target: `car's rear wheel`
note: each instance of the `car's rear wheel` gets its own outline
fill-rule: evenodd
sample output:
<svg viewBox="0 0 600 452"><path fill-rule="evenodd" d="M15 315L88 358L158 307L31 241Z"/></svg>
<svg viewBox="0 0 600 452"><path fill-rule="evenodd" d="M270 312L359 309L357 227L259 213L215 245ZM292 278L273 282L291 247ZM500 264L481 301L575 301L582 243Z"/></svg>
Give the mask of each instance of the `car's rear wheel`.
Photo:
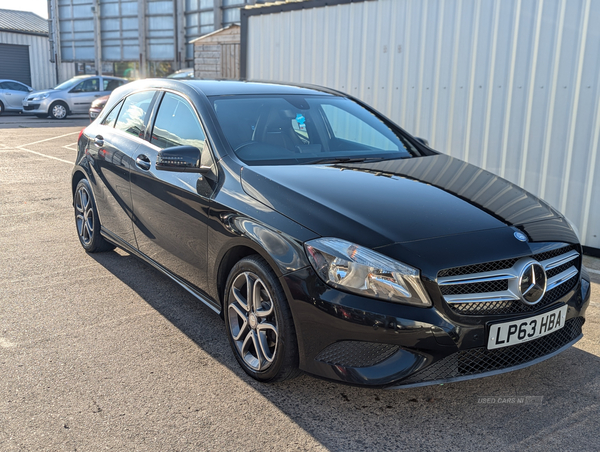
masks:
<svg viewBox="0 0 600 452"><path fill-rule="evenodd" d="M292 316L282 288L275 274L264 259L257 254L243 259L234 266L229 275L226 287L225 306L224 314L230 343L237 360L247 374L260 381L280 381L298 376L298 349Z"/></svg>
<svg viewBox="0 0 600 452"><path fill-rule="evenodd" d="M88 181L82 178L77 185L75 192L74 199L75 217L77 230L80 242L86 251L92 253L112 250L114 246L103 238L100 233L100 223L91 188Z"/></svg>
<svg viewBox="0 0 600 452"><path fill-rule="evenodd" d="M68 113L68 109L67 105L63 102L57 101L59 102L55 102L50 106L49 111L50 116L55 119L64 119L67 117Z"/></svg>

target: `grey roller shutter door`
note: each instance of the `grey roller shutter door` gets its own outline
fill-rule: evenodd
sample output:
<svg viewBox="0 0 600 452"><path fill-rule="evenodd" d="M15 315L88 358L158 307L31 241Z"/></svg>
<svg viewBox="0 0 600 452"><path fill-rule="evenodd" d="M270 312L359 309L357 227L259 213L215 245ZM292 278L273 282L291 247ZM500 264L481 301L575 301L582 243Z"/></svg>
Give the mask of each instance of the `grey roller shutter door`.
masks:
<svg viewBox="0 0 600 452"><path fill-rule="evenodd" d="M29 55L29 46L22 45L0 44L0 79L7 79L16 80L31 86L31 75Z"/></svg>

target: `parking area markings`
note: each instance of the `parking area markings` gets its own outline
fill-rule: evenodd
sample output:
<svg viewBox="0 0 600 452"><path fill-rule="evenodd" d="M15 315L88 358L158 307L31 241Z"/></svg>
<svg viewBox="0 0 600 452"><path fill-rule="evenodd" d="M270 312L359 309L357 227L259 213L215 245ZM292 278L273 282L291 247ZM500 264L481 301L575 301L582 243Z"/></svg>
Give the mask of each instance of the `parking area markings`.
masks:
<svg viewBox="0 0 600 452"><path fill-rule="evenodd" d="M69 164L73 164L73 162L62 159L52 156L38 152L27 149L21 146L20 146L16 149L19 150L25 151L27 152L44 157L62 162Z"/></svg>
<svg viewBox="0 0 600 452"><path fill-rule="evenodd" d="M19 147L27 147L32 145L57 139L72 135L78 134L81 132L77 131L75 132L71 132L66 134L53 137L33 142L18 146Z"/></svg>

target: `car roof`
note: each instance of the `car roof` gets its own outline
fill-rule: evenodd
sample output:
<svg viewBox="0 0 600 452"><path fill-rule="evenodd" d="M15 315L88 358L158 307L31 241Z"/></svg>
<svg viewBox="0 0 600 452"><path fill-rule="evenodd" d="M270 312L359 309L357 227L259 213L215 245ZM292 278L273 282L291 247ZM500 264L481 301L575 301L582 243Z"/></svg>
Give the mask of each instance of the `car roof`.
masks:
<svg viewBox="0 0 600 452"><path fill-rule="evenodd" d="M0 79L0 82L15 82L26 86L30 86L26 84L17 80L9 79Z"/></svg>
<svg viewBox="0 0 600 452"><path fill-rule="evenodd" d="M71 80L74 79L78 79L82 80L91 78L100 77L100 76L92 74L87 74L85 75L78 75L71 78ZM127 79L114 76L106 75L101 75L101 77L106 78L122 80L127 80Z"/></svg>
<svg viewBox="0 0 600 452"><path fill-rule="evenodd" d="M278 94L289 95L293 94L308 95L342 95L330 89L308 85L295 85L271 82L256 82L221 80L183 80L178 80L179 83L184 83L203 93L207 96L236 95L269 94Z"/></svg>

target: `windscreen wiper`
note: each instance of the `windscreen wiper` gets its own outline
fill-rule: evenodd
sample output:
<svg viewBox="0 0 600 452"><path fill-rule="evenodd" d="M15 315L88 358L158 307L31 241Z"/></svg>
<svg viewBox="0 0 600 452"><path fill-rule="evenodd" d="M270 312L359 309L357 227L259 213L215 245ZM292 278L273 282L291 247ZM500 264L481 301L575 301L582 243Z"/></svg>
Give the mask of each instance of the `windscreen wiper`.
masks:
<svg viewBox="0 0 600 452"><path fill-rule="evenodd" d="M313 161L307 162L307 164L314 164L337 163L357 163L369 161L375 161L384 160L390 157L340 157L336 158L331 156L330 158L326 158L320 159Z"/></svg>

